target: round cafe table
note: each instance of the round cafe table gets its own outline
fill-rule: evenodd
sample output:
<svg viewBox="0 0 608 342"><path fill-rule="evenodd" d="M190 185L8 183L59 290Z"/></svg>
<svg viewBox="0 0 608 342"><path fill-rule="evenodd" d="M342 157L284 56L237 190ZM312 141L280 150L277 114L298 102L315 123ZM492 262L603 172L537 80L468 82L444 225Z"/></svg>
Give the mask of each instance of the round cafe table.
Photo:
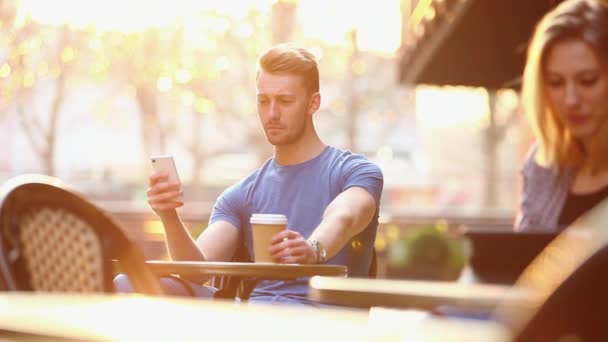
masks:
<svg viewBox="0 0 608 342"><path fill-rule="evenodd" d="M213 283L212 286L223 288L223 277L229 277L233 279L234 283L240 283L239 287L245 292L238 294L240 290L237 290L237 294L242 300L241 294L246 298L248 290L252 286L253 282L261 280L294 280L300 278L305 278L314 276L347 277L348 273L347 267L342 265L314 264L287 264L265 263L239 262L218 262L172 261L150 260L145 262L153 273L161 277L171 275L177 275L192 281L203 283L207 281L210 277L220 277L218 284ZM118 262L114 262L115 273L121 273L120 265ZM228 296L232 297L231 291L228 291ZM243 285L248 282L250 285Z"/></svg>
<svg viewBox="0 0 608 342"><path fill-rule="evenodd" d="M203 262L181 261L169 261L151 260L146 263L154 273L161 275L165 274L194 275L227 276L249 277L256 278L274 280L287 280L313 276L317 275L347 277L347 267L342 265L310 264L284 264L262 263L232 262Z"/></svg>
<svg viewBox="0 0 608 342"><path fill-rule="evenodd" d="M285 264L263 263L237 262L210 262L149 260L145 262L151 270L158 275L176 274L183 276L230 276L246 278L254 278L270 280L288 280L306 277L311 277L316 275L323 276L330 276L345 277L349 274L347 267L342 265L314 264ZM116 272L121 272L120 265L115 261L114 266Z"/></svg>

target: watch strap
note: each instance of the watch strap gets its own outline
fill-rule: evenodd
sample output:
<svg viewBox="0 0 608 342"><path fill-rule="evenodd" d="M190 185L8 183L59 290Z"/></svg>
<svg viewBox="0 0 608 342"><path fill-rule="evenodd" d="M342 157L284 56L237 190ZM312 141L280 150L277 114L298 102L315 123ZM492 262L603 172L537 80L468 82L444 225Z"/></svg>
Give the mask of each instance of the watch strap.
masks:
<svg viewBox="0 0 608 342"><path fill-rule="evenodd" d="M314 239L312 239L308 240L308 242L311 246L312 247L314 252L315 252L317 263L322 263L326 260L327 253L324 247L319 241Z"/></svg>

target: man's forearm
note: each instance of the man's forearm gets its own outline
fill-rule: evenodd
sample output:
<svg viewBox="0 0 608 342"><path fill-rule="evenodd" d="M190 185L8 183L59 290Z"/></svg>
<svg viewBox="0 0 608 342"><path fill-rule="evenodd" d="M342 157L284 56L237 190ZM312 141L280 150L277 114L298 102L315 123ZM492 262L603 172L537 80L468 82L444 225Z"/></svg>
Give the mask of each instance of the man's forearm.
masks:
<svg viewBox="0 0 608 342"><path fill-rule="evenodd" d="M181 261L204 261L205 259L203 254L194 241L176 211L175 212L162 216L161 219L164 227L168 250L172 260Z"/></svg>
<svg viewBox="0 0 608 342"><path fill-rule="evenodd" d="M357 234L364 230L369 224L375 215L377 208L374 198L365 189L353 187L340 194L327 208L324 213L322 221L309 238L319 241L325 248L327 253L326 258L328 259L334 256Z"/></svg>
<svg viewBox="0 0 608 342"><path fill-rule="evenodd" d="M359 228L355 226L355 218L347 212L331 212L326 215L320 224L311 235L309 239L320 240L327 252L326 260L336 255L350 240L353 236L360 232Z"/></svg>

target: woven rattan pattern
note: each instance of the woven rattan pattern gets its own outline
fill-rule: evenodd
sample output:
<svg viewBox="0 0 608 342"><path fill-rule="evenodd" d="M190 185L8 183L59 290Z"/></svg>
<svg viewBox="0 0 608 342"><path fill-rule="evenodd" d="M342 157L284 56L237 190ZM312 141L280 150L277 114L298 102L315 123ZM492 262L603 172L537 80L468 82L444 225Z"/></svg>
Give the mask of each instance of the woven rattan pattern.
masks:
<svg viewBox="0 0 608 342"><path fill-rule="evenodd" d="M62 209L41 208L43 209L30 212L22 217L20 228L20 236L23 256L30 275L32 288L36 291L55 292L104 292L104 281L103 256L100 241L92 228L85 222L69 212Z"/></svg>

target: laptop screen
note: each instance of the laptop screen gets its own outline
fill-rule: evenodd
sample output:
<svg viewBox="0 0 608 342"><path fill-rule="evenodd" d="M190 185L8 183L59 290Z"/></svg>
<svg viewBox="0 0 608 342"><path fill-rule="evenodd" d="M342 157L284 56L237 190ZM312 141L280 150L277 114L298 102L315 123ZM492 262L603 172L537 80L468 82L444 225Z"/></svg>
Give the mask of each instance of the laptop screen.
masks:
<svg viewBox="0 0 608 342"><path fill-rule="evenodd" d="M471 243L472 251L470 265L477 279L482 282L505 284L513 284L526 267L558 234L546 232L515 232L510 230L498 229L485 229L477 228L477 229L465 231L465 235Z"/></svg>

